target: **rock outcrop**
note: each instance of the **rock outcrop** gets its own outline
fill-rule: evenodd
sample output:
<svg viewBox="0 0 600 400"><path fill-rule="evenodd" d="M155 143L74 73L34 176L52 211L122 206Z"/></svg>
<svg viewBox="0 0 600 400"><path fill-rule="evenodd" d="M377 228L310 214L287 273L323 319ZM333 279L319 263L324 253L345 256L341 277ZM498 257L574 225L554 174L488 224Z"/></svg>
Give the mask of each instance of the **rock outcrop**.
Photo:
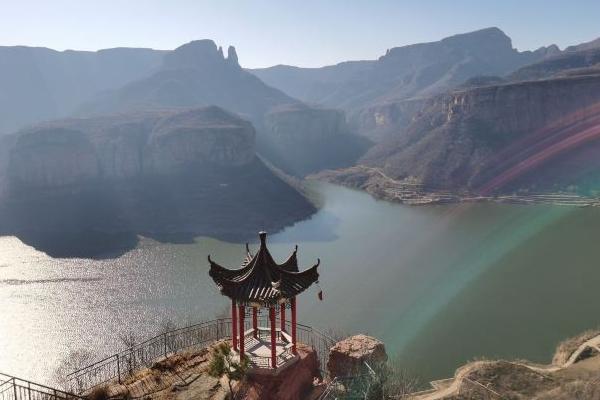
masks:
<svg viewBox="0 0 600 400"><path fill-rule="evenodd" d="M354 376L361 373L365 373L366 368L365 363L372 367L376 367L382 363L386 362L388 358L385 349L384 343L370 336L359 334L345 339L335 344L330 350L327 368L330 378Z"/></svg>
<svg viewBox="0 0 600 400"><path fill-rule="evenodd" d="M298 101L273 88L268 86L255 76L240 68L235 49L230 46L227 59L212 40L196 40L181 46L165 55L162 67L149 77L132 82L114 91L106 93L83 106L79 111L84 115L171 108L196 107L215 105L250 119L259 130L261 128L263 117L269 109L278 105L298 103Z"/></svg>

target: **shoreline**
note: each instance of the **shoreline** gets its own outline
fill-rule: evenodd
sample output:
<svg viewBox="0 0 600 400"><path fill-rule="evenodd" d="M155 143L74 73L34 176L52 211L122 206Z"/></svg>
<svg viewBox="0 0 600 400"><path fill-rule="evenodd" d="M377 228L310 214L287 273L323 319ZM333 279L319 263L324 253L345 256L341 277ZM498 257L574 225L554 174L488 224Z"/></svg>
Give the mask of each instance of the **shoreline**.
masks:
<svg viewBox="0 0 600 400"><path fill-rule="evenodd" d="M454 192L447 190L433 190L427 189L420 183L408 180L399 181L385 175L380 169L362 166L356 166L342 170L326 171L307 177L306 180L312 180L326 182L364 191L368 193L377 199L413 206L490 202L505 204L528 205L546 205L584 207L600 207L600 197L591 197L569 192L538 192L503 194L492 196L487 196L466 192Z"/></svg>

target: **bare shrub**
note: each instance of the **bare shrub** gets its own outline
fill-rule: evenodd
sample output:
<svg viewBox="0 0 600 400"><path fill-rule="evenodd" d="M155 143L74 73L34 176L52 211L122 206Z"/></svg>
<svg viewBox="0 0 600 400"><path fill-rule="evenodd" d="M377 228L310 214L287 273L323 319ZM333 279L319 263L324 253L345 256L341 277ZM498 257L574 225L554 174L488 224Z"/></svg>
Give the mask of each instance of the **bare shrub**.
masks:
<svg viewBox="0 0 600 400"><path fill-rule="evenodd" d="M173 353L177 350L176 345L175 336L169 334L178 328L173 321L169 318L165 318L161 323L159 327L158 334L160 335L164 335L165 345L166 348L169 353Z"/></svg>
<svg viewBox="0 0 600 400"><path fill-rule="evenodd" d="M368 397L370 400L387 399L393 398L397 399L401 399L414 392L420 387L421 382L420 378L406 370L398 359L394 359L375 367L375 379L370 388Z"/></svg>
<svg viewBox="0 0 600 400"><path fill-rule="evenodd" d="M93 363L95 357L94 353L86 349L76 349L68 352L62 360L60 361L53 374L53 380L55 384L64 390L81 392L84 388L75 379L70 385L67 379L68 375Z"/></svg>
<svg viewBox="0 0 600 400"><path fill-rule="evenodd" d="M131 349L136 346L136 345L139 341L137 334L132 330L130 329L118 334L118 338L122 345L128 349Z"/></svg>
<svg viewBox="0 0 600 400"><path fill-rule="evenodd" d="M584 332L576 336L566 339L560 343L557 347L555 354L553 358L552 363L556 365L562 365L567 362L569 358L578 347L585 342L590 339L600 334L600 329L592 329Z"/></svg>

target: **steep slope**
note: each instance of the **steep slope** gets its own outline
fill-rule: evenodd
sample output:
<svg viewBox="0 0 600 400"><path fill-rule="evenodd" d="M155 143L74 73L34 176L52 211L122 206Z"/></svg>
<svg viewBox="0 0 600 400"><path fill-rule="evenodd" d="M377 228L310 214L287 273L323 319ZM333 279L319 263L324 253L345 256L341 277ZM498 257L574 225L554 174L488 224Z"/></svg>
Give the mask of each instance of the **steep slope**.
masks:
<svg viewBox="0 0 600 400"><path fill-rule="evenodd" d="M504 75L524 65L540 60L559 51L556 46L523 52L513 49L510 38L497 28L489 28L443 39L437 42L425 43L393 48L376 61L359 62L355 64L345 63L319 69L305 69L286 67L284 76L281 66L251 71L266 82L286 92L295 93L300 99L346 110L352 123L361 133L376 139L383 137L373 126L379 124L380 107L385 109L400 103L397 108L406 109L401 103L407 99L424 98L441 93L473 77L481 75ZM299 91L298 87L319 88L308 92ZM400 118L411 118L412 114L404 115Z"/></svg>
<svg viewBox="0 0 600 400"><path fill-rule="evenodd" d="M588 193L599 188L600 155L600 113L600 74L494 85L452 92L429 101L423 112L409 127L405 135L387 140L371 149L361 161L363 165L378 168L393 179L412 178L430 188L475 191L482 193L504 192L519 189L552 190L576 189Z"/></svg>
<svg viewBox="0 0 600 400"><path fill-rule="evenodd" d="M187 43L166 55L161 69L150 77L129 84L118 90L108 93L82 108L82 114L97 114L169 108L180 108L210 105L216 105L232 111L253 122L258 131L257 144L260 153L286 172L299 175L329 167L341 167L351 165L368 148L368 143L352 134L345 124L345 116L337 110L313 109L269 86L240 67L235 49L230 46L227 58L211 39Z"/></svg>
<svg viewBox="0 0 600 400"><path fill-rule="evenodd" d="M251 121L258 127L262 125L262 117L271 108L278 105L299 102L280 91L268 86L255 76L245 71L239 66L236 52L233 47L229 47L228 56L224 58L223 51L211 40L197 40L179 47L166 55L160 70L148 77L128 84L117 90L106 93L83 107L81 111L85 114L100 114L155 109L193 107L215 105L236 113Z"/></svg>
<svg viewBox="0 0 600 400"><path fill-rule="evenodd" d="M96 52L76 51L68 51L60 52L45 48L36 48L20 46L0 47L0 134L10 133L26 125L42 121L66 116L73 112L79 105L101 91L117 88L129 82L146 76L155 71L162 61L165 52L148 49L136 49L120 48L101 50Z"/></svg>
<svg viewBox="0 0 600 400"><path fill-rule="evenodd" d="M311 214L315 209L300 193L266 167L255 155L255 131L251 124L215 106L179 112L161 111L83 119L70 119L43 124L8 136L12 139L1 165L5 168L0 174L8 180L8 191L0 203L1 232L21 235L26 242L30 232L48 236L49 232L79 232L140 233L157 237L164 234L207 234L241 238L255 231L257 226L277 230Z"/></svg>
<svg viewBox="0 0 600 400"><path fill-rule="evenodd" d="M352 165L365 153L372 143L363 137L352 134L346 122L345 114L339 110L310 107L303 104L296 104L276 107L269 111L265 117L265 123L264 130L270 139L270 154L274 157L273 161L278 165L297 176L302 176L325 169L340 168Z"/></svg>

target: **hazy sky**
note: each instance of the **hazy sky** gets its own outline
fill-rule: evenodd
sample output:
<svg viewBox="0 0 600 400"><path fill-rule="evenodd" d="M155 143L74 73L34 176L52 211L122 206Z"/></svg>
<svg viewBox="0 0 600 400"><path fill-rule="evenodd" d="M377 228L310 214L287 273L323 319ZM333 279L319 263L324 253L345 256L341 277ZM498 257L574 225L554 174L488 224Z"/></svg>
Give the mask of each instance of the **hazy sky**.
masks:
<svg viewBox="0 0 600 400"><path fill-rule="evenodd" d="M445 36L496 25L513 39L513 45L522 51L554 43L562 47L600 37L600 0L362 0L144 0L0 0L0 45L20 45L43 46L60 50L69 49L93 50L120 46L171 49L191 40L208 38L225 47L231 44L236 46L241 64L246 67L267 66L281 63L304 66L320 66L353 59L373 59L383 54L387 48L420 42L437 40Z"/></svg>

